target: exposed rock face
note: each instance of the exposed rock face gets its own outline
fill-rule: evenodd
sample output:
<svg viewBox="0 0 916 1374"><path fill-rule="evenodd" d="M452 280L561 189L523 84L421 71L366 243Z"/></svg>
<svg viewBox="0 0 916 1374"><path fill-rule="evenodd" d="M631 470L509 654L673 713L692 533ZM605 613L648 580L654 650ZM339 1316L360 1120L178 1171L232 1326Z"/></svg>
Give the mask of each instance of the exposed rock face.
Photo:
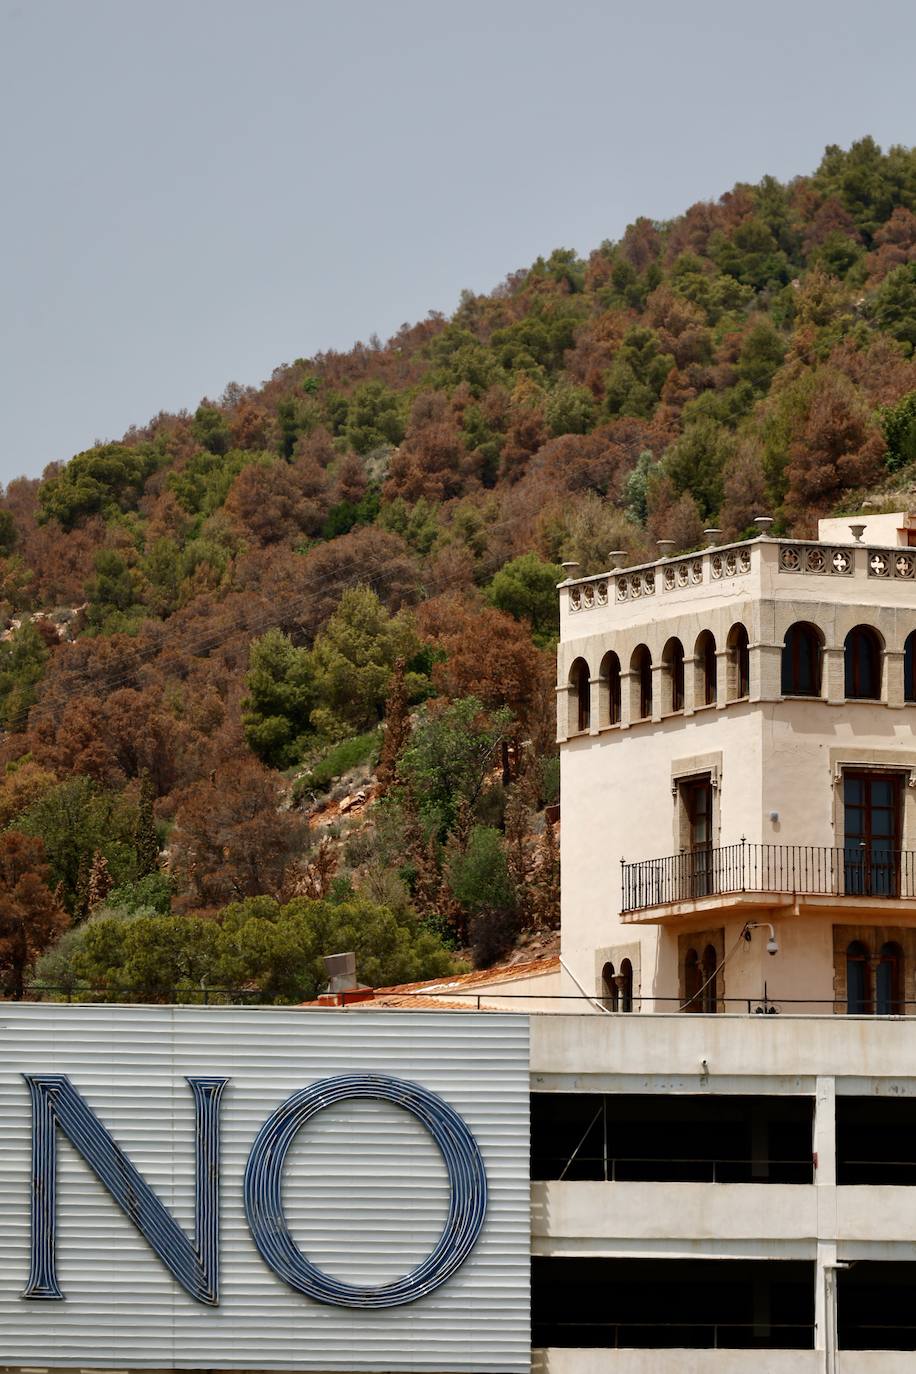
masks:
<svg viewBox="0 0 916 1374"><path fill-rule="evenodd" d="M60 642L70 642L76 638L77 623L80 613L86 609L88 602L76 607L61 607L48 611L37 611L30 613L24 613L11 619L7 628L0 633L0 641L9 641L24 623L47 622L55 631Z"/></svg>

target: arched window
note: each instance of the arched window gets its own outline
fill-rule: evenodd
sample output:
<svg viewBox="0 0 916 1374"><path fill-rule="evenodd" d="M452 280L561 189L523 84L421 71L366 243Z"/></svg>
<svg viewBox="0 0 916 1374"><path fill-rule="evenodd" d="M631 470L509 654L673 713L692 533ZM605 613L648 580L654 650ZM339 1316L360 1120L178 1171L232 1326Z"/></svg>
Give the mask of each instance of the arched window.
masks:
<svg viewBox="0 0 916 1374"><path fill-rule="evenodd" d="M903 968L903 951L897 942L887 942L881 946L875 980L875 990L876 1012L880 1015L899 1015L905 1012Z"/></svg>
<svg viewBox="0 0 916 1374"><path fill-rule="evenodd" d="M750 688L749 675L749 639L746 627L739 622L731 628L727 639L728 659L728 700L738 700L748 697Z"/></svg>
<svg viewBox="0 0 916 1374"><path fill-rule="evenodd" d="M904 698L906 702L916 703L916 631L912 631L907 637L904 647Z"/></svg>
<svg viewBox="0 0 916 1374"><path fill-rule="evenodd" d="M707 945L704 951L701 969L702 977L702 985L701 996L702 1010L707 1013L714 1013L717 1009L716 984L717 954L713 945Z"/></svg>
<svg viewBox="0 0 916 1374"><path fill-rule="evenodd" d="M710 944L705 947L701 958L696 948L691 947L686 950L684 962L684 1002L683 1009L690 1012L713 1013L717 1012L717 1002L716 973L718 961L714 946Z"/></svg>
<svg viewBox="0 0 916 1374"><path fill-rule="evenodd" d="M619 724L621 719L621 674L619 658L612 650L603 656L599 672L601 696L601 716L599 726Z"/></svg>
<svg viewBox="0 0 916 1374"><path fill-rule="evenodd" d="M577 658L570 669L569 682L573 708L570 713L570 733L587 732L590 727L590 671L587 662L581 658Z"/></svg>
<svg viewBox="0 0 916 1374"><path fill-rule="evenodd" d="M717 664L715 639L711 632L705 630L697 639L695 649L695 660L697 675L696 703L710 705L717 701Z"/></svg>
<svg viewBox="0 0 916 1374"><path fill-rule="evenodd" d="M847 946L846 957L847 1013L852 1014L865 1014L871 1011L870 986L870 973L868 951L861 941L854 941Z"/></svg>
<svg viewBox="0 0 916 1374"><path fill-rule="evenodd" d="M883 645L876 631L869 626L861 625L852 629L846 637L844 651L845 679L845 696L849 699L879 700L881 695L881 670Z"/></svg>
<svg viewBox="0 0 916 1374"><path fill-rule="evenodd" d="M619 992L615 975L615 968L612 962L607 962L603 967L601 976L602 988L602 1003L610 1011L616 1012L618 1010Z"/></svg>
<svg viewBox="0 0 916 1374"><path fill-rule="evenodd" d="M684 965L684 1009L689 1012L700 1012L702 1008L699 993L702 982L701 969L698 952L695 948L691 947L686 950Z"/></svg>
<svg viewBox="0 0 916 1374"><path fill-rule="evenodd" d="M788 629L785 636L782 654L781 689L783 695L819 697L821 693L822 638L815 626L806 622L797 622Z"/></svg>
<svg viewBox="0 0 916 1374"><path fill-rule="evenodd" d="M652 663L649 649L644 645L639 645L632 654L630 668L633 687L632 703L635 708L632 715L636 719L651 719L653 707Z"/></svg>
<svg viewBox="0 0 916 1374"><path fill-rule="evenodd" d="M684 710L684 650L681 641L675 637L668 640L664 648L662 657L664 666L665 694L664 711L677 712Z"/></svg>
<svg viewBox="0 0 916 1374"><path fill-rule="evenodd" d="M628 958L621 961L619 980L619 1010L624 1013L632 1012L633 1006L633 972L631 962Z"/></svg>

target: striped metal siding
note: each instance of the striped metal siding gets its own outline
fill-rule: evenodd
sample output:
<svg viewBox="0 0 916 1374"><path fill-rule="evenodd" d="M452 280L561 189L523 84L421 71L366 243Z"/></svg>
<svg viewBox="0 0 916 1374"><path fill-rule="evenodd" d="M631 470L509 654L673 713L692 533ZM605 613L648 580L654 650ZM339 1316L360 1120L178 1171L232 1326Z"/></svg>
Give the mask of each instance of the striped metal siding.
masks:
<svg viewBox="0 0 916 1374"><path fill-rule="evenodd" d="M530 1364L529 1299L528 1020L519 1014L360 1012L25 1005L0 1007L0 1366L391 1371L528 1371ZM474 1132L484 1159L491 1194L483 1234L466 1263L442 1287L414 1304L377 1311L326 1307L290 1291L263 1263L246 1228L241 1182L250 1146L268 1113L293 1092L321 1077L354 1072L381 1072L417 1082L444 1097ZM351 1283L389 1283L422 1261L434 1245L445 1219L448 1193L444 1166L432 1139L416 1119L386 1102L353 1100L320 1112L294 1142L286 1170L284 1204L294 1238L309 1258L335 1277ZM186 1076L229 1076L222 1107L221 1196L221 1303L215 1310L195 1303L173 1280L65 1139L58 1140L58 1269L65 1302L29 1302L19 1297L28 1274L30 1134L30 1097L21 1073L65 1073L189 1235L193 1235L194 1111Z"/></svg>

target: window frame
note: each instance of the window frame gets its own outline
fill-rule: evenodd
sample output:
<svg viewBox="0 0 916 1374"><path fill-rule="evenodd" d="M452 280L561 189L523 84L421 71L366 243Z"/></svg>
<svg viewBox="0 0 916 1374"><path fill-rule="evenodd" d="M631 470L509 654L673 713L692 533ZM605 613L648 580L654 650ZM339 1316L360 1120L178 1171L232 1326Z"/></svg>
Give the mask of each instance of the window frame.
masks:
<svg viewBox="0 0 916 1374"><path fill-rule="evenodd" d="M807 621L797 621L788 627L784 635L781 656L781 675L780 684L782 696L815 699L821 698L823 693L823 670L824 642L822 634L815 625ZM804 667L801 649L804 642L812 650L811 663L812 685L810 691L803 685Z"/></svg>
<svg viewBox="0 0 916 1374"><path fill-rule="evenodd" d="M694 648L694 657L696 680L702 690L697 693L698 700L697 705L709 707L715 705L718 699L718 668L717 647L715 637L707 628L698 635Z"/></svg>
<svg viewBox="0 0 916 1374"><path fill-rule="evenodd" d="M844 695L846 700L858 700L876 702L882 701L884 645L882 638L874 627L866 624L858 624L850 630L844 639Z"/></svg>

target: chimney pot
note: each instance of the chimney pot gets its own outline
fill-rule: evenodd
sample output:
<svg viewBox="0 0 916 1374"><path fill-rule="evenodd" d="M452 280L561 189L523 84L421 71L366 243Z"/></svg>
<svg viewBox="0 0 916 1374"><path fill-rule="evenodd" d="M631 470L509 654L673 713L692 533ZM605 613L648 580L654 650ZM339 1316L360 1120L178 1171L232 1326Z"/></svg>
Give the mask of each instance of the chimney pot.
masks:
<svg viewBox="0 0 916 1374"><path fill-rule="evenodd" d="M335 993L349 991L358 987L356 976L356 956L354 952L347 952L322 957L329 980L328 992Z"/></svg>

